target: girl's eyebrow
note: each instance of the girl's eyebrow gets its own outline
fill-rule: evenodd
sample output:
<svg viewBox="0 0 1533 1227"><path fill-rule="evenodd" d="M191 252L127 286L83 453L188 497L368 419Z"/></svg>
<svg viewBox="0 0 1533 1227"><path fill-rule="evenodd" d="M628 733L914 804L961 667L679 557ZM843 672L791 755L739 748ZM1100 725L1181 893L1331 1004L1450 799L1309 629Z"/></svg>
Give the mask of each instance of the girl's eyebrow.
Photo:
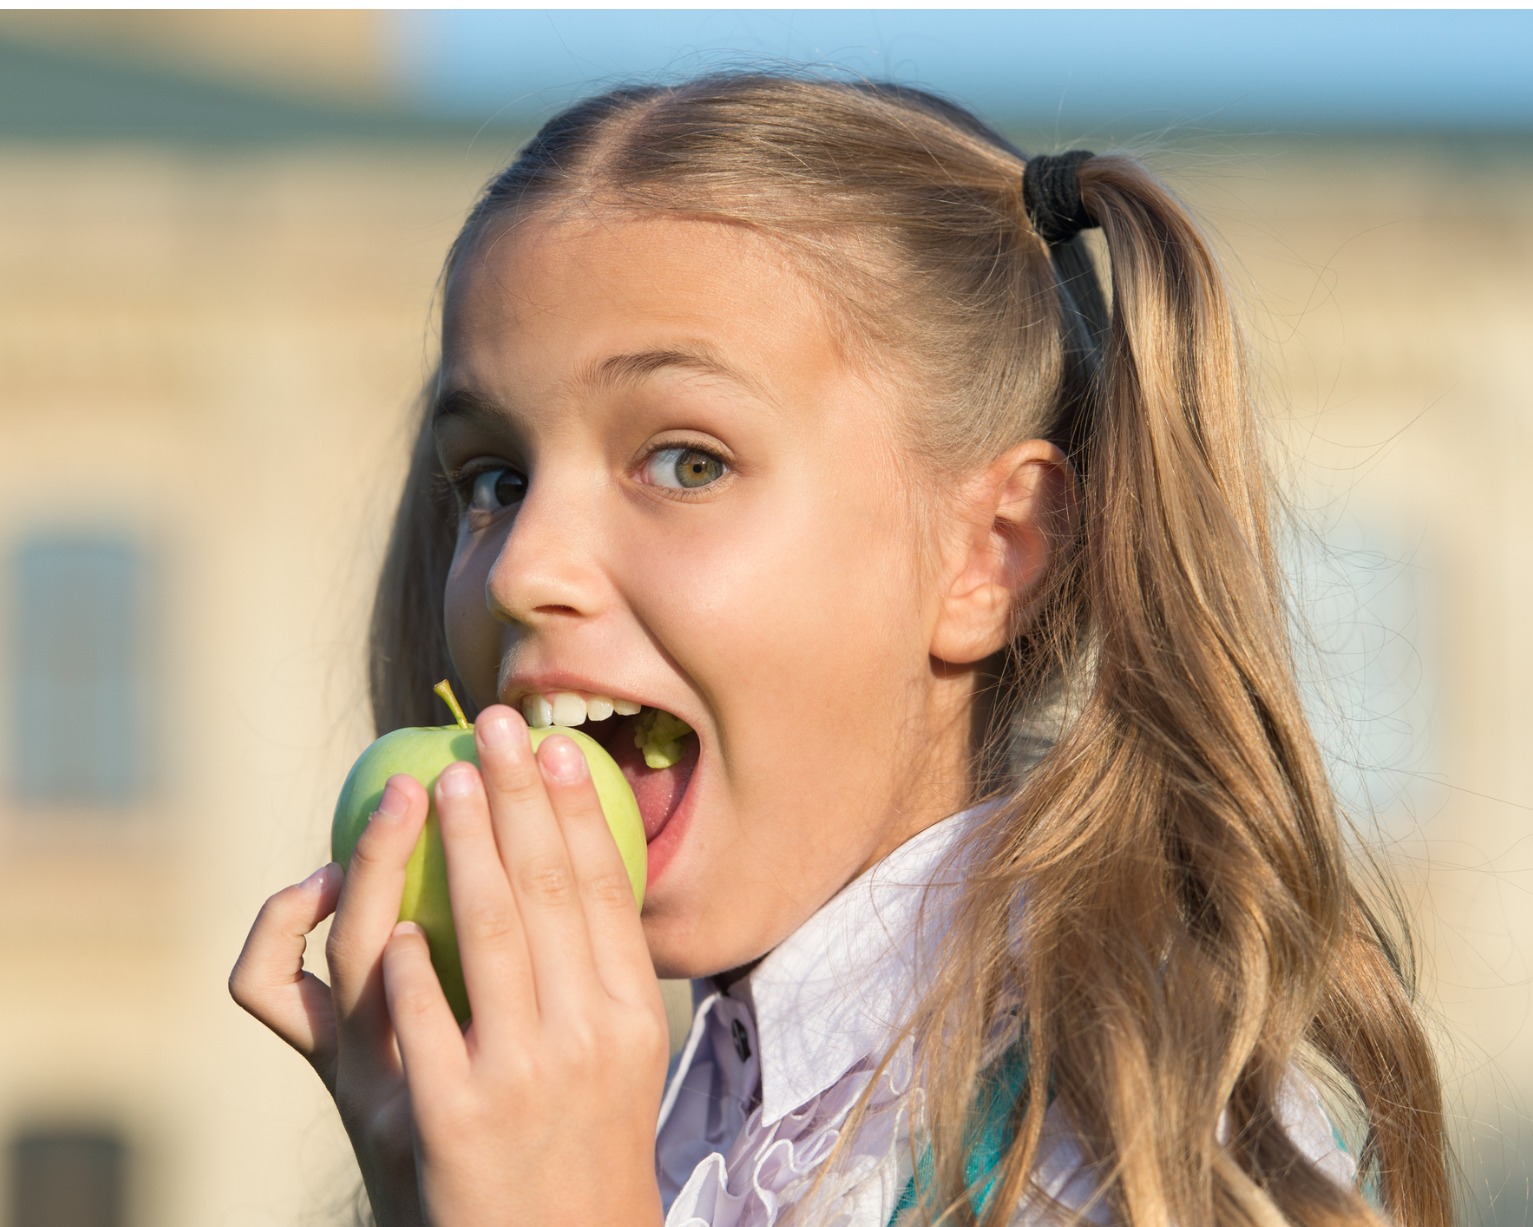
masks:
<svg viewBox="0 0 1533 1227"><path fill-rule="evenodd" d="M676 368L721 378L739 386L755 397L770 403L770 399L753 380L718 356L711 347L702 342L691 342L667 347L613 355L589 365L577 378L576 383L604 390L635 383L663 369Z"/></svg>
<svg viewBox="0 0 1533 1227"><path fill-rule="evenodd" d="M429 430L436 433L445 421L451 418L478 420L490 424L503 422L506 415L505 407L470 390L462 387L438 392L433 399L429 415Z"/></svg>
<svg viewBox="0 0 1533 1227"><path fill-rule="evenodd" d="M595 361L582 370L571 383L604 391L638 383L649 376L665 369L680 369L720 378L736 385L758 400L770 405L775 403L755 381L717 356L704 343L690 344L618 354ZM440 391L433 400L430 415L430 428L434 433L449 418L476 420L489 424L502 424L509 411L507 407L468 388L458 387Z"/></svg>

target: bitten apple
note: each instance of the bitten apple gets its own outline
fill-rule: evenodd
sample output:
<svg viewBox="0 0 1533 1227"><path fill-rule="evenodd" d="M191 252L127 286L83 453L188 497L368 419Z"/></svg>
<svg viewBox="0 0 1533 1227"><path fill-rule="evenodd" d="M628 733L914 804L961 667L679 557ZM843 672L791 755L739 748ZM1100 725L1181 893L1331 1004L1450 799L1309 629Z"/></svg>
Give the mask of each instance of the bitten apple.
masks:
<svg viewBox="0 0 1533 1227"><path fill-rule="evenodd" d="M378 806L388 777L397 773L410 774L422 783L432 801L425 828L409 860L398 919L415 921L426 933L432 960L446 997L460 1023L469 1019L469 1008L449 902L446 868L434 800L434 784L444 768L456 761L478 762L473 731L445 680L434 688L452 710L457 723L444 726L396 729L373 742L350 769L337 802L332 823L332 859L347 865L360 835ZM615 761L594 739L574 728L552 727L529 729L534 751L545 737L557 733L574 741L584 754L603 812L625 864L637 904L642 905L647 866L645 831L634 794Z"/></svg>

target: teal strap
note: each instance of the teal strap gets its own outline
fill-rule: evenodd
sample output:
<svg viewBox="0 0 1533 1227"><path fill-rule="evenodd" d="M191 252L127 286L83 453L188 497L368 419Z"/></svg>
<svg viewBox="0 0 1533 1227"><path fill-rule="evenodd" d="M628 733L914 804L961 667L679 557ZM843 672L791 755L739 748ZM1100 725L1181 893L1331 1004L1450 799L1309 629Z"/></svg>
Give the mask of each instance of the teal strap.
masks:
<svg viewBox="0 0 1533 1227"><path fill-rule="evenodd" d="M1383 1204L1379 1194L1377 1174L1374 1173L1361 1180L1360 1191L1370 1206L1381 1213L1383 1212ZM1356 1161L1342 1135L1333 1120L1329 1124L1334 1143L1341 1152ZM1359 1170L1357 1174L1361 1178L1363 1173Z"/></svg>
<svg viewBox="0 0 1533 1227"><path fill-rule="evenodd" d="M981 1076L981 1091L977 1102L980 1109L977 1139L972 1122L966 1132L969 1151L965 1171L966 1181L972 1186L984 1176L985 1182L973 1202L975 1215L981 1214L995 1182L994 1171L1008 1144L1007 1122L1013 1106L1026 1087L1027 1061L1025 1042L1019 1042L1005 1051ZM930 1186L934 1177L934 1163L929 1144L919 1156L916 1172L908 1182L889 1220L889 1227L893 1227L899 1215L917 1203L917 1181L922 1188ZM1362 1191L1367 1201L1377 1209L1381 1206L1375 1179L1365 1180ZM1339 1150L1350 1156L1350 1151L1334 1123L1330 1121L1332 1136Z"/></svg>
<svg viewBox="0 0 1533 1227"><path fill-rule="evenodd" d="M985 1182L974 1202L975 1213L980 1214L992 1190L995 1178L993 1173L1009 1143L1008 1119L1014 1105L1023 1092L1027 1081L1027 1059L1025 1042L1019 1042L1005 1051L981 1076L977 1110L966 1128L965 1138L969 1154L964 1173L970 1186L985 1178ZM934 1163L929 1144L919 1156L916 1172L907 1184L889 1220L891 1227L900 1214L917 1202L917 1180L922 1188L930 1186L934 1177Z"/></svg>

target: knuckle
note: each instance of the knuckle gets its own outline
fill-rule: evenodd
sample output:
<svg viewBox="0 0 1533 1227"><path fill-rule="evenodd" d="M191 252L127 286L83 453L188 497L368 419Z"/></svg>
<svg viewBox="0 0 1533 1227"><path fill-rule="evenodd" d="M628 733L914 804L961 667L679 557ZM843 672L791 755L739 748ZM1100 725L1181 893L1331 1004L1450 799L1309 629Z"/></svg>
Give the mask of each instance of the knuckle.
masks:
<svg viewBox="0 0 1533 1227"><path fill-rule="evenodd" d="M504 1125L504 1118L482 1096L467 1088L445 1086L413 1109L416 1119L416 1127L427 1149L431 1149L433 1139L453 1137L480 1136Z"/></svg>
<svg viewBox="0 0 1533 1227"><path fill-rule="evenodd" d="M260 907L255 918L254 928L258 930L266 928L283 909L283 905L286 901L284 897L292 887L287 887L267 898Z"/></svg>
<svg viewBox="0 0 1533 1227"><path fill-rule="evenodd" d="M478 1136L503 1122L503 1117L495 1104L466 1086L449 1086L443 1088L437 1110L440 1117L452 1123L460 1134Z"/></svg>
<svg viewBox="0 0 1533 1227"><path fill-rule="evenodd" d="M340 969L346 969L355 958L358 946L347 930L333 926L326 939L325 948L326 963L333 973Z"/></svg>
<svg viewBox="0 0 1533 1227"><path fill-rule="evenodd" d="M506 1053L502 1058L498 1073L500 1082L508 1087L523 1092L537 1084L541 1067L535 1055L526 1049L519 1049Z"/></svg>
<svg viewBox="0 0 1533 1227"><path fill-rule="evenodd" d="M570 867L566 861L557 855L543 855L529 862L519 869L516 876L519 889L532 901L547 906L567 906L575 897L574 883Z"/></svg>
<svg viewBox="0 0 1533 1227"><path fill-rule="evenodd" d="M584 894L589 902L604 909L619 910L633 906L633 890L627 874L615 871L610 873L602 873L587 880L584 885Z"/></svg>
<svg viewBox="0 0 1533 1227"><path fill-rule="evenodd" d="M540 1073L551 1078L554 1084L563 1087L578 1085L596 1071L610 1065L611 1047L603 1044L599 1033L588 1026L572 1023L561 1029L557 1045L548 1056L545 1067Z"/></svg>
<svg viewBox="0 0 1533 1227"><path fill-rule="evenodd" d="M509 804L513 808L534 806L541 803L546 805L546 793L534 766L529 768L519 764L495 783L498 798Z"/></svg>
<svg viewBox="0 0 1533 1227"><path fill-rule="evenodd" d="M603 1042L603 1038L596 1027L584 1022L576 1022L566 1029L562 1043L562 1050L568 1061L574 1066L583 1067L591 1064L600 1059L602 1053L610 1051Z"/></svg>
<svg viewBox="0 0 1533 1227"><path fill-rule="evenodd" d="M366 872L385 865L392 859L389 855L385 840L380 837L377 824L370 823L356 843L347 872L359 870Z"/></svg>
<svg viewBox="0 0 1533 1227"><path fill-rule="evenodd" d="M669 1047L669 1024L662 1005L658 1010L632 1009L624 1014L624 1027L626 1042L643 1047Z"/></svg>
<svg viewBox="0 0 1533 1227"><path fill-rule="evenodd" d="M464 933L483 941L492 942L507 939L515 933L517 927L513 909L506 900L476 900L460 904L461 914L457 923Z"/></svg>
<svg viewBox="0 0 1533 1227"><path fill-rule="evenodd" d="M644 1053L664 1064L668 1062L671 1050L671 1036L668 1022L662 1012L659 1017L647 1015L635 1044L637 1051Z"/></svg>
<svg viewBox="0 0 1533 1227"><path fill-rule="evenodd" d="M281 927L282 920L299 894L301 886L295 885L286 887L266 899L259 908L251 930L252 934L264 934L270 930Z"/></svg>
<svg viewBox="0 0 1533 1227"><path fill-rule="evenodd" d="M392 1166L413 1160L412 1142L408 1131L399 1127L399 1123L387 1113L375 1112L367 1117L363 1128L367 1146L371 1153Z"/></svg>
<svg viewBox="0 0 1533 1227"><path fill-rule="evenodd" d="M419 1021L427 1018L435 1008L436 1003L433 999L432 989L422 981L397 988L392 995L389 1004L390 1011L397 1020Z"/></svg>
<svg viewBox="0 0 1533 1227"><path fill-rule="evenodd" d="M241 959L231 971L228 981L228 990L232 999L247 1012L251 1012L255 996L254 989L249 972Z"/></svg>
<svg viewBox="0 0 1533 1227"><path fill-rule="evenodd" d="M256 965L249 954L245 953L238 958L228 977L227 985L231 998L242 1008L254 1015L261 1016L265 991L278 981L271 971Z"/></svg>
<svg viewBox="0 0 1533 1227"><path fill-rule="evenodd" d="M619 1050L643 1058L662 1054L669 1055L670 1042L669 1029L663 1017L658 1018L649 1011L630 1010L625 1012L614 1028L615 1034L612 1041Z"/></svg>

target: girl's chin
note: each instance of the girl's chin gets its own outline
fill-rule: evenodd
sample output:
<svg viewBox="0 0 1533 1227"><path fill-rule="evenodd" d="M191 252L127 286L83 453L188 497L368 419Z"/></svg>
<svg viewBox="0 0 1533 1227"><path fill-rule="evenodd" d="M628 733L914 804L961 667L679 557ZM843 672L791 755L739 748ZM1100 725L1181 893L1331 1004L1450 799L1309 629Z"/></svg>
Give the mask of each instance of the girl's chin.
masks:
<svg viewBox="0 0 1533 1227"><path fill-rule="evenodd" d="M711 987L721 987L746 974L760 961L759 957L742 965L738 964L738 956L726 951L699 949L695 930L681 925L674 930L661 919L646 922L646 935L657 978L664 980L714 980L718 982Z"/></svg>
<svg viewBox="0 0 1533 1227"><path fill-rule="evenodd" d="M657 978L664 980L711 980L713 988L725 988L748 975L765 958L765 953L749 957L740 951L699 949L694 931L680 931L672 935L660 921L654 928L645 928Z"/></svg>

